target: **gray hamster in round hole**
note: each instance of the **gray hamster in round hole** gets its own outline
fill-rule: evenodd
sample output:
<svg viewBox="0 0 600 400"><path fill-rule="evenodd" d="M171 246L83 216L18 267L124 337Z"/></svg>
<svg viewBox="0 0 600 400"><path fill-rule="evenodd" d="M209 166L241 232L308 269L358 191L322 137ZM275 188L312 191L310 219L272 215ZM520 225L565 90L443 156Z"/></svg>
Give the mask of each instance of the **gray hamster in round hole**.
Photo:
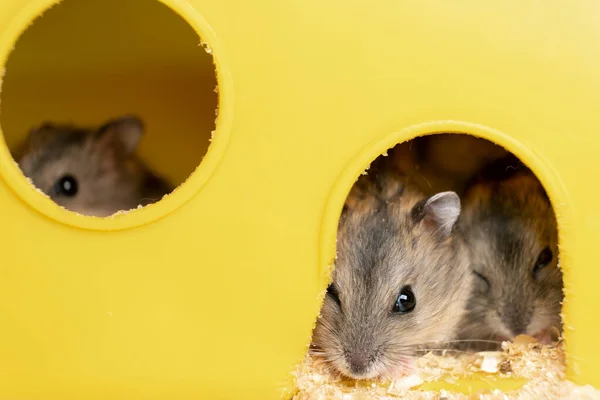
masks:
<svg viewBox="0 0 600 400"><path fill-rule="evenodd" d="M85 128L64 124L45 123L35 128L30 132L21 155L17 161L23 173L32 181L33 185L47 195L57 204L69 210L88 216L105 217L120 211L126 211L158 201L173 189L167 181L154 174L134 155L134 151L144 132L144 125L137 116L126 115L109 121L97 128Z"/></svg>
<svg viewBox="0 0 600 400"><path fill-rule="evenodd" d="M337 256L332 274L332 282L328 288L314 331L309 353L324 360L331 373L355 379L368 379L399 376L410 372L417 356L428 350L437 350L454 337L457 325L463 316L470 292L473 277L470 271L465 243L456 225L461 209L460 199L455 192L443 192L427 197L406 182L404 177L376 160L366 175L362 175L353 187L346 201L338 227L337 240Z"/></svg>
<svg viewBox="0 0 600 400"><path fill-rule="evenodd" d="M468 305L468 313L461 325L460 339L473 350L490 350L499 347L502 341L511 340L522 333L534 337L542 344L548 344L555 340L562 331L562 324L560 315L563 296L563 285L562 274L558 264L558 236L556 219L549 199L543 187L533 173L514 156L509 156L487 166L468 186L463 201L463 209L459 224L466 236L470 251L472 271L475 278L472 297Z"/></svg>

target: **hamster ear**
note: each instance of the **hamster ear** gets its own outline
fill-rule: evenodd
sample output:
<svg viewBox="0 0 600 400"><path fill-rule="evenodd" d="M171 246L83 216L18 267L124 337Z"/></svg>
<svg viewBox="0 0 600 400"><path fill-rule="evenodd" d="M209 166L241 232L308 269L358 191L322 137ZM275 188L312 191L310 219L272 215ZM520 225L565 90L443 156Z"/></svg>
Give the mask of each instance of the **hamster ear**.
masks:
<svg viewBox="0 0 600 400"><path fill-rule="evenodd" d="M458 219L461 211L461 204L459 196L454 192L448 191L436 194L417 203L413 208L411 212L412 219L416 223L423 223L429 228L439 233L443 238L447 238L450 234Z"/></svg>
<svg viewBox="0 0 600 400"><path fill-rule="evenodd" d="M55 134L56 129L55 125L49 122L44 122L30 130L28 136L26 140L26 146L29 148L39 148L44 147L47 143L51 141Z"/></svg>
<svg viewBox="0 0 600 400"><path fill-rule="evenodd" d="M360 207L361 203L366 199L366 193L364 192L364 188L359 185L355 184L351 189L346 199L344 204L343 211L354 210Z"/></svg>
<svg viewBox="0 0 600 400"><path fill-rule="evenodd" d="M96 133L97 143L110 148L119 148L126 154L130 154L134 151L143 135L144 131L144 125L140 118L132 115L128 115L109 121L99 128Z"/></svg>

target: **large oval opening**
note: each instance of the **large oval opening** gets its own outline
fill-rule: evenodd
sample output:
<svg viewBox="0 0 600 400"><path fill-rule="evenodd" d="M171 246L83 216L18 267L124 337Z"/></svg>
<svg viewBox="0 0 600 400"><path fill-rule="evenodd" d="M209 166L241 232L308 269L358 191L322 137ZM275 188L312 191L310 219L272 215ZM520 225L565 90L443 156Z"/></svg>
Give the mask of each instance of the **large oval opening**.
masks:
<svg viewBox="0 0 600 400"><path fill-rule="evenodd" d="M45 11L19 38L7 61L2 86L0 124L8 148L24 173L37 188L61 207L83 215L102 217L156 203L184 182L196 169L206 154L215 126L215 114L218 107L217 83L212 55L206 51L198 34L186 21L164 4L155 0L95 0L85 1L65 0Z"/></svg>
<svg viewBox="0 0 600 400"><path fill-rule="evenodd" d="M337 227L335 261L307 358L297 371L297 384L302 395L342 397L350 394L368 396L402 396L430 391L432 397L444 389L448 395L501 390L513 393L534 388L538 398L558 392L561 381L551 378L564 371L565 354L562 332L563 277L559 262L558 229L555 212L547 191L531 168L508 150L484 139L459 132L445 133L434 131L395 146L374 160L363 174L357 175L345 201Z"/></svg>

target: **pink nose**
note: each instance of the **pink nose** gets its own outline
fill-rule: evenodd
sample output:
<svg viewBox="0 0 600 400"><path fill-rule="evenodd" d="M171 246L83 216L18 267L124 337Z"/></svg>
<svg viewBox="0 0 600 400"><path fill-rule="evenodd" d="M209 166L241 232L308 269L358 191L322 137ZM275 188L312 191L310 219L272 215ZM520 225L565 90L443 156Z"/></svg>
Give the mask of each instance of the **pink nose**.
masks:
<svg viewBox="0 0 600 400"><path fill-rule="evenodd" d="M497 335L495 339L500 342L510 341L511 339L509 337L501 335Z"/></svg>

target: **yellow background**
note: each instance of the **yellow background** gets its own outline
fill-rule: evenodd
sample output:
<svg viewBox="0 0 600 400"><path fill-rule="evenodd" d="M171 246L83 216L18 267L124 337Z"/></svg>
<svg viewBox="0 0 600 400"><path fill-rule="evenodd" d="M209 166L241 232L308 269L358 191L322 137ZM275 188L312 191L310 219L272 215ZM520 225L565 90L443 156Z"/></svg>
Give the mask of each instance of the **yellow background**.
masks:
<svg viewBox="0 0 600 400"><path fill-rule="evenodd" d="M600 93L600 2L583 0L565 7L563 2L445 0L404 1L322 0L164 0L196 29L214 50L221 99L217 131L203 163L175 193L157 205L106 220L81 217L62 210L33 190L19 173L4 144L0 144L0 398L117 399L277 398L282 388L289 387L293 365L304 356L335 248L335 229L343 201L354 180L373 158L394 144L417 135L452 130L480 135L506 146L534 169L551 194L560 224L561 263L565 270L568 301L565 305L570 377L579 383L600 384L596 368L600 358L594 314L600 302L600 275L595 267L600 218L594 179L600 173L598 136ZM0 120L7 144L16 147L30 126L50 118L95 123L122 112L139 112L148 123L148 134L139 151L150 164L176 181L184 180L204 153L214 119L213 67L192 31L155 0L67 0L27 33L6 65L0 108ZM51 2L47 0L5 0L0 3L0 62L4 64L20 33Z"/></svg>

